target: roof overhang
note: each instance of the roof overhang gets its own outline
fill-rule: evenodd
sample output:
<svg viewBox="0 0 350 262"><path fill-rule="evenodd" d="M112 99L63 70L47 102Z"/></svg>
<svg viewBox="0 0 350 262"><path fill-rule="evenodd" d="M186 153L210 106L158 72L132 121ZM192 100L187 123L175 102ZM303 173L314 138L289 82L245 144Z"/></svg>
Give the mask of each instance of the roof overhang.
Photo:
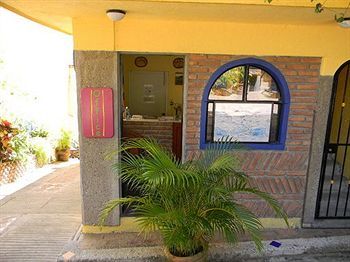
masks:
<svg viewBox="0 0 350 262"><path fill-rule="evenodd" d="M126 0L122 1L104 0L45 0L2 0L0 3L1 6L22 16L57 30L70 34L72 33L72 19L82 17L101 18L106 19L105 12L109 9L122 9L127 11L126 19L140 19L175 20L217 21L234 22L276 24L274 23L295 24L326 24L334 23L334 13L344 11L348 5L348 0L336 0L328 1L326 5L329 8L319 15L313 12L315 4L308 0L274 0L269 4L263 0Z"/></svg>

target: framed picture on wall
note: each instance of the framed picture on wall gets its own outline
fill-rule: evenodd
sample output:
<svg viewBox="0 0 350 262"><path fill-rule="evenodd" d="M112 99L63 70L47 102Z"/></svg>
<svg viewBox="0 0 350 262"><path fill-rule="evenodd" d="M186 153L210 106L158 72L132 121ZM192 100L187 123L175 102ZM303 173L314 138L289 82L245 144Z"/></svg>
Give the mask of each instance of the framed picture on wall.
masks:
<svg viewBox="0 0 350 262"><path fill-rule="evenodd" d="M176 72L175 75L175 85L183 85L184 81L184 77L182 72Z"/></svg>

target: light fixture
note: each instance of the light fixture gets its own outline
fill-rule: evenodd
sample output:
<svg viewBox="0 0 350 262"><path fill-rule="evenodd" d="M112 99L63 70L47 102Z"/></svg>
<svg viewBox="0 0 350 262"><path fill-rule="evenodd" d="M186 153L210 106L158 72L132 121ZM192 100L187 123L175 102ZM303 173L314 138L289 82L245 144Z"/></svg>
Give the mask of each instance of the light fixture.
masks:
<svg viewBox="0 0 350 262"><path fill-rule="evenodd" d="M113 21L118 21L120 20L125 16L126 12L122 10L116 9L111 9L106 11L106 15Z"/></svg>
<svg viewBox="0 0 350 262"><path fill-rule="evenodd" d="M350 28L350 17L344 17L340 23L340 21L338 22L339 26L340 26L344 28Z"/></svg>

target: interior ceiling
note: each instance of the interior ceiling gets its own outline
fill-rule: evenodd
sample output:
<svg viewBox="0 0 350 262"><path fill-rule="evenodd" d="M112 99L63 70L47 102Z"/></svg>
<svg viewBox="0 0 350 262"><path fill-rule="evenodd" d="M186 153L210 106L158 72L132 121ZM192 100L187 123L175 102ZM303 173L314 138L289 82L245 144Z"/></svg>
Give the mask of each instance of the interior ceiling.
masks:
<svg viewBox="0 0 350 262"><path fill-rule="evenodd" d="M124 20L131 19L151 19L184 20L215 21L274 24L275 23L308 24L330 24L334 23L334 14L338 12L344 12L349 1L347 0L329 0L328 7L332 7L332 10L326 9L323 13L319 14L314 13L313 9L314 3L310 3L310 0L273 0L274 5L268 5L262 0L219 0L215 1L209 0L191 0L193 1L179 0L174 1L168 0L129 0L123 1L101 0L10 0L1 0L0 4L4 7L21 15L40 23L61 31L68 33L72 33L72 18L86 17L107 19L105 12L109 9L122 9L128 11ZM263 3L260 5L256 3Z"/></svg>

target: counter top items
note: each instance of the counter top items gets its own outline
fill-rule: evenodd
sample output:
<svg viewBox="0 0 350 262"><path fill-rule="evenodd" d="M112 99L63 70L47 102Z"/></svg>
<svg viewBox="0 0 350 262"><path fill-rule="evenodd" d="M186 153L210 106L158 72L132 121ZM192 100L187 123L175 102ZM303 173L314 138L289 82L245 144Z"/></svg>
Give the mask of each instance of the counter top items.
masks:
<svg viewBox="0 0 350 262"><path fill-rule="evenodd" d="M131 117L130 109L127 107L125 109L125 117L126 119L130 119Z"/></svg>
<svg viewBox="0 0 350 262"><path fill-rule="evenodd" d="M174 117L172 116L162 116L157 119L160 121L173 121L174 119Z"/></svg>
<svg viewBox="0 0 350 262"><path fill-rule="evenodd" d="M132 115L131 119L134 120L138 120L143 119L143 116L141 115Z"/></svg>
<svg viewBox="0 0 350 262"><path fill-rule="evenodd" d="M125 119L124 117L123 121L128 122L144 122L161 123L181 123L181 120L173 120L175 119L169 120L152 119L144 119L146 118L139 119L135 118Z"/></svg>

